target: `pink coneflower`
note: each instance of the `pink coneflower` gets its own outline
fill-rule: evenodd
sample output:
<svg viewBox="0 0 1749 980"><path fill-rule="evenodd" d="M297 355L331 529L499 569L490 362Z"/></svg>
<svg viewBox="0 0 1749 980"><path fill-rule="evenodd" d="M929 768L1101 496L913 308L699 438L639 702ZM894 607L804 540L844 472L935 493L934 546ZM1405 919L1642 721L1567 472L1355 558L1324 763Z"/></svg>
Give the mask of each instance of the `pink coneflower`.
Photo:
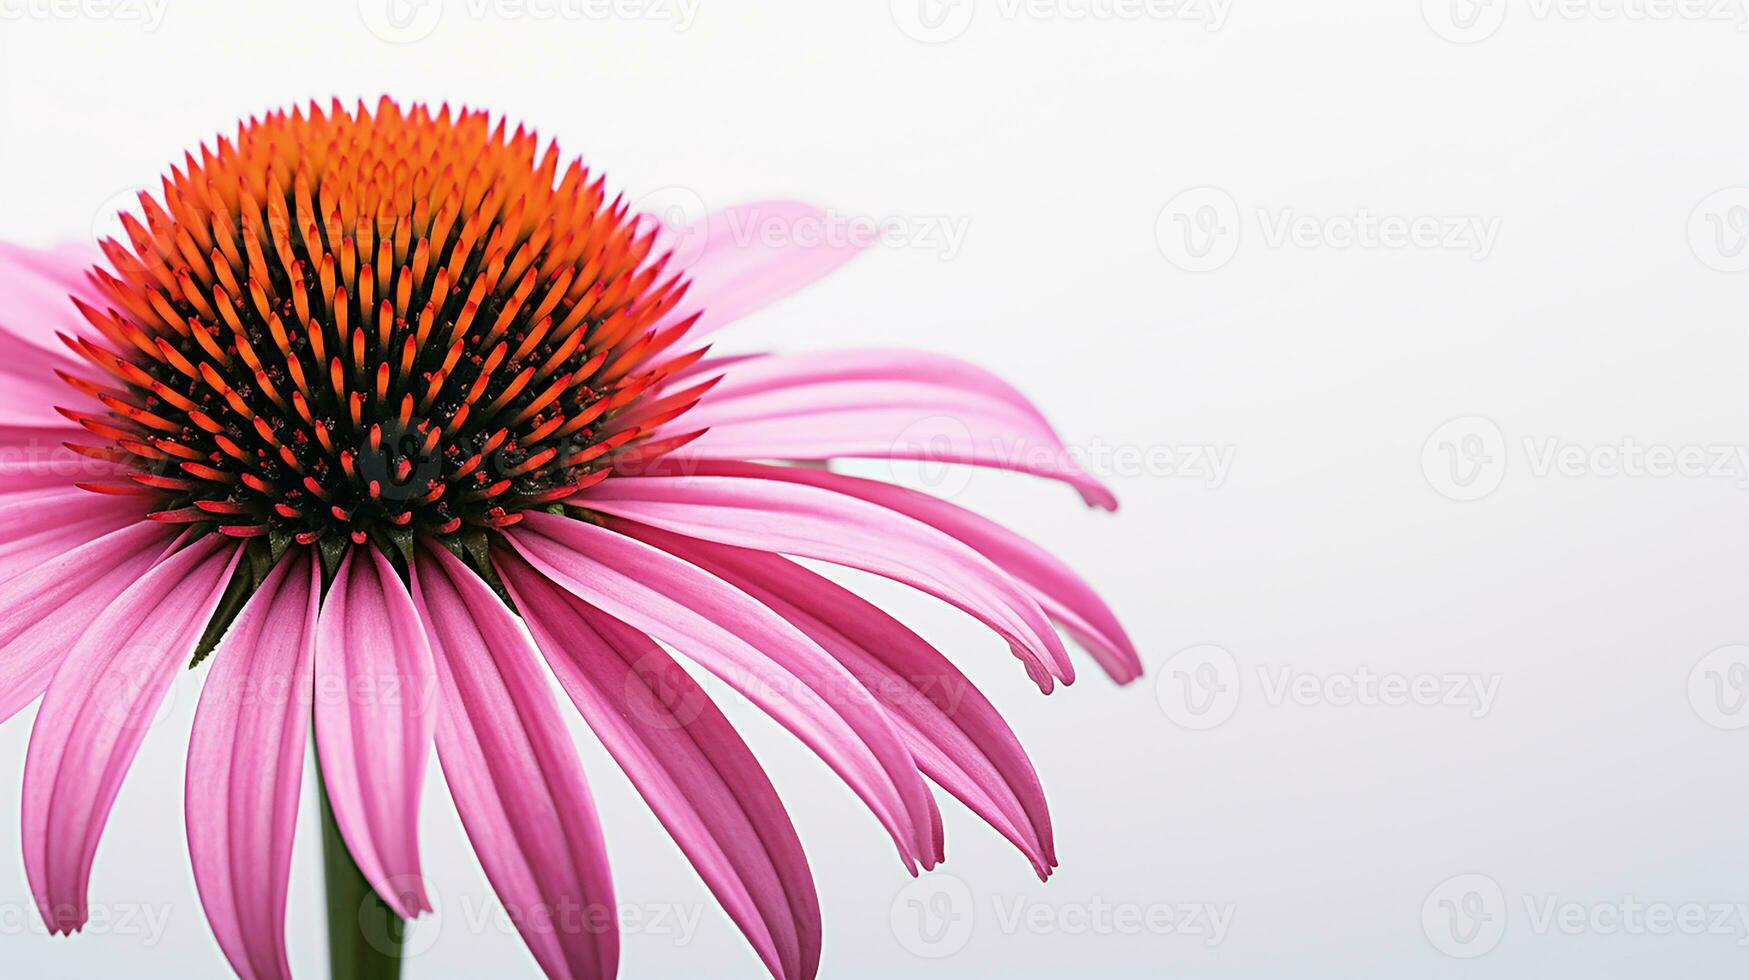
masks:
<svg viewBox="0 0 1749 980"><path fill-rule="evenodd" d="M0 720L42 697L26 760L22 841L28 877L44 920L59 933L84 925L91 860L118 788L174 675L192 660L209 671L188 750L185 804L193 869L210 925L233 968L247 978L288 976L283 924L301 777L311 725L341 873L350 868L401 919L429 910L417 846L420 793L432 744L478 859L542 969L553 977L612 977L619 950L612 917L553 913L614 908L605 844L549 670L777 978L813 977L820 962L820 914L802 845L754 756L669 649L717 674L802 739L864 800L912 872L942 860L941 821L926 775L1010 839L1044 878L1056 863L1040 782L1008 726L940 652L895 619L792 559L814 559L888 576L960 607L1002 636L1042 691L1074 675L1054 621L1122 682L1140 673L1135 651L1105 603L1060 561L993 523L928 494L791 462L901 456L1022 470L1068 482L1090 503L1113 508L1112 494L1078 468L1039 412L1011 387L970 363L888 349L710 358L703 337L838 267L853 248L737 239L747 221L807 222L820 214L799 204L759 203L680 230L636 214L552 144L482 113L380 105L271 113L182 161L93 268L87 255L0 246L0 558Z"/></svg>

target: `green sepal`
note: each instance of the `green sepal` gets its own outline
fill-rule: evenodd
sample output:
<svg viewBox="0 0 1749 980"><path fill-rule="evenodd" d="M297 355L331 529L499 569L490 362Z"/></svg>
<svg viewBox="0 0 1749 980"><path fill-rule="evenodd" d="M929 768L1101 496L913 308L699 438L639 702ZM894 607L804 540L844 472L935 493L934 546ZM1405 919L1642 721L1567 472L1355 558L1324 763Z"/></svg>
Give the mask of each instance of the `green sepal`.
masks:
<svg viewBox="0 0 1749 980"><path fill-rule="evenodd" d="M456 539L464 551L463 557L479 572L490 568L490 538L484 528L469 528L451 536Z"/></svg>
<svg viewBox="0 0 1749 980"><path fill-rule="evenodd" d="M388 532L387 537L395 550L402 558L409 569L413 567L415 559L415 537L413 531L401 527Z"/></svg>
<svg viewBox="0 0 1749 980"><path fill-rule="evenodd" d="M454 535L446 535L438 538L439 543L459 560L466 562L470 561L470 557L463 543Z"/></svg>
<svg viewBox="0 0 1749 980"><path fill-rule="evenodd" d="M276 563L287 553L296 542L293 536L279 531L270 529L268 536L269 549L272 561Z"/></svg>
<svg viewBox="0 0 1749 980"><path fill-rule="evenodd" d="M438 538L444 547L470 568L514 611L515 607L508 590L499 577L491 560L491 537L488 531L482 528L469 528Z"/></svg>
<svg viewBox="0 0 1749 980"><path fill-rule="evenodd" d="M253 541L245 546L243 560L237 564L214 612L198 641L189 664L189 669L195 669L212 654L248 601L270 573L274 564L269 549Z"/></svg>
<svg viewBox="0 0 1749 980"><path fill-rule="evenodd" d="M245 563L253 578L254 587L258 588L266 579L278 562L280 556L273 553L271 546L263 547L253 540L245 549Z"/></svg>
<svg viewBox="0 0 1749 980"><path fill-rule="evenodd" d="M318 543L318 548L324 568L325 576L330 581L336 576L350 544L346 538L323 537Z"/></svg>

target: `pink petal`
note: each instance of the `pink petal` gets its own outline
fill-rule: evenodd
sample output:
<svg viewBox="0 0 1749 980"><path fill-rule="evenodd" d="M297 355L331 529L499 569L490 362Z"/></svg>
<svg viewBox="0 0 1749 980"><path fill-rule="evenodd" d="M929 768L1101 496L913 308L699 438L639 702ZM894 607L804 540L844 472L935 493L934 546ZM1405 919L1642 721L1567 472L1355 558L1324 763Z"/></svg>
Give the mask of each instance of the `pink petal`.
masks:
<svg viewBox="0 0 1749 980"><path fill-rule="evenodd" d="M351 549L328 592L319 617L315 666L316 692L315 727L321 771L341 834L366 880L397 915L407 920L431 909L421 877L417 838L420 795L435 729L437 686L426 631L408 592L389 562L374 546Z"/></svg>
<svg viewBox="0 0 1749 980"><path fill-rule="evenodd" d="M67 357L44 350L36 344L5 329L0 329L0 422L12 425L37 425L56 426L66 424L66 419L54 410L57 405L82 408L97 407L86 395L77 391L55 374L57 370L88 379L95 369L85 370ZM4 308L0 306L0 316L4 316Z"/></svg>
<svg viewBox="0 0 1749 980"><path fill-rule="evenodd" d="M139 499L101 495L70 486L56 489L0 493L0 581L28 571L57 556L140 520L141 508Z"/></svg>
<svg viewBox="0 0 1749 980"><path fill-rule="evenodd" d="M140 521L90 541L0 581L0 721L7 719L41 695L84 629L155 565L174 535L166 526Z"/></svg>
<svg viewBox="0 0 1749 980"><path fill-rule="evenodd" d="M290 978L285 936L285 920L294 836L313 699L312 679L321 583L319 567L301 551L282 560L247 603L213 656L191 734L185 782L187 837L198 890L214 934L237 975L247 978Z"/></svg>
<svg viewBox="0 0 1749 980"><path fill-rule="evenodd" d="M1003 404L1020 414L1044 422L1045 416L1024 394L992 372L966 361L928 351L898 348L840 348L779 355L766 354L729 361L727 390L738 397L808 385L831 385L854 382L907 382L931 385L946 392L960 391L979 395L993 403ZM720 393L716 397L721 401L730 396Z"/></svg>
<svg viewBox="0 0 1749 980"><path fill-rule="evenodd" d="M78 930L87 920L87 884L99 838L120 785L182 660L189 655L217 605L241 551L234 541L210 534L187 545L140 578L93 620L50 683L28 744L23 793L23 844L27 874L45 922L57 933ZM62 628L77 620L61 609Z"/></svg>
<svg viewBox="0 0 1749 980"><path fill-rule="evenodd" d="M668 540L662 545L758 599L813 638L824 649L842 662L890 713L924 771L1027 854L1042 879L1055 864L1050 819L1043 791L1029 759L1008 725L969 680L921 637L876 607L825 578L777 555L697 541Z"/></svg>
<svg viewBox="0 0 1749 980"><path fill-rule="evenodd" d="M930 825L935 817L933 801L891 722L877 705L844 694L858 689L855 679L802 633L751 598L692 565L644 543L579 520L531 512L506 538L526 560L551 580L603 612L693 658L755 702L820 755L866 803L891 834L909 868L917 859L930 866L937 858Z"/></svg>
<svg viewBox="0 0 1749 980"><path fill-rule="evenodd" d="M100 260L97 252L84 247L69 247L53 250L40 250L0 241L0 330L56 357L65 367L74 363L64 356L66 348L56 336L57 332L71 334L83 332L83 319L69 297L75 295L96 306L102 302L86 278L86 273Z"/></svg>
<svg viewBox="0 0 1749 980"><path fill-rule="evenodd" d="M825 459L841 457L912 459L979 465L1028 473L1068 482L1091 504L1115 510L1115 495L1076 464L1058 436L1031 403L995 375L962 361L928 353L898 350L842 350L749 358L726 367L723 381L670 427L675 431L708 428L708 432L675 453L675 459Z"/></svg>
<svg viewBox="0 0 1749 980"><path fill-rule="evenodd" d="M616 908L604 842L581 765L543 671L515 617L470 569L440 547L428 547L415 568L414 593L430 639L443 696L436 736L441 766L465 827L491 883L544 972L552 978L609 978L616 974L619 953Z"/></svg>
<svg viewBox="0 0 1749 980"><path fill-rule="evenodd" d="M31 490L67 488L83 482L116 483L126 482L126 469L118 465L79 455L67 449L65 443L95 444L103 441L81 428L72 426L62 418L53 423L9 424L0 419L0 495ZM136 499L135 514L144 514ZM0 388L8 382L0 375ZM83 398L67 389L76 398Z"/></svg>
<svg viewBox="0 0 1749 980"><path fill-rule="evenodd" d="M775 200L749 203L717 212L692 226L664 237L657 246L674 250L677 261L689 261L684 273L691 282L686 299L669 321L678 321L702 309L703 314L688 333L688 339L702 337L725 325L776 302L832 272L862 251L861 246L812 232L833 230L833 219L822 210L800 202Z"/></svg>
<svg viewBox="0 0 1749 980"><path fill-rule="evenodd" d="M864 501L811 486L737 477L683 477L612 478L570 500L578 506L695 538L826 561L889 577L934 595L977 617L1005 638L1043 691L1051 690L1053 674L1067 683L1074 678L1065 648L1035 601L1000 569L966 545L928 525Z"/></svg>
<svg viewBox="0 0 1749 980"><path fill-rule="evenodd" d="M725 375L732 366L771 356L766 353L747 353L741 354L704 356L682 369L671 374L668 381L670 385L684 382L688 379L695 379Z"/></svg>
<svg viewBox="0 0 1749 980"><path fill-rule="evenodd" d="M497 567L548 661L583 715L775 976L784 980L813 977L818 971L821 942L820 914L812 877L795 831L766 774L724 716L698 684L651 639L558 588L514 555L501 555Z"/></svg>
<svg viewBox="0 0 1749 980"><path fill-rule="evenodd" d="M1035 597L1043 609L1097 659L1110 676L1121 684L1141 677L1142 667L1136 648L1113 612L1088 583L1057 558L1029 540L976 513L925 493L883 482L814 469L746 463L699 463L694 468L699 475L741 476L807 484L859 498L917 519L966 543L1013 576Z"/></svg>

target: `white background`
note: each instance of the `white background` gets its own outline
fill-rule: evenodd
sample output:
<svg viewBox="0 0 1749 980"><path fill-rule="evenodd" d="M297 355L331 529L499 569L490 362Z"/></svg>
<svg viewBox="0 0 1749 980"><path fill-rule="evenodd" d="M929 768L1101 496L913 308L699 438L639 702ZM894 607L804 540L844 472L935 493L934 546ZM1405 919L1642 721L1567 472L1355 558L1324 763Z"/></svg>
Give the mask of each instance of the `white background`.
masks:
<svg viewBox="0 0 1749 980"><path fill-rule="evenodd" d="M1119 691L1085 663L1080 684L1040 699L1000 646L970 621L884 584L865 585L964 665L1011 717L1051 793L1063 868L1046 886L991 831L949 806L947 871L912 886L876 825L823 767L750 712L733 707L789 803L819 880L829 977L1082 975L1201 977L1728 977L1749 963L1749 791L1741 651L1708 652L1749 640L1745 510L1749 293L1744 239L1749 185L1749 42L1737 3L1658 6L1511 4L1226 2L1207 5L735 2L533 5L441 0L399 10L360 4L0 0L0 236L42 244L108 231L119 198L243 115L308 97L450 99L508 112L583 155L629 194L724 204L766 196L796 196L901 228L892 242L724 338L739 348L918 345L980 360L1030 392L1124 499L1118 516L1088 512L1061 486L984 473L945 489L1056 549L1104 589L1146 654L1151 676ZM71 940L45 938L30 909L14 817L30 712L0 727L0 973L44 977L224 975L193 890L182 834L182 755L200 677L189 674L133 769L98 857L93 904L132 921ZM624 904L702 918L685 934L651 920L625 938L624 976L762 976L757 962L611 762L579 729ZM418 927L411 977L532 974L518 938L485 914L490 895L436 777L424 823L426 861L445 914ZM299 973L323 973L315 838L301 838L289 931ZM1401 683L1484 684L1490 702L1384 704L1343 695L1362 670ZM1490 243L1350 241L1343 219L1494 228ZM1218 943L1204 921L1138 930L1126 916L1189 905L1232 916ZM1224 479L1172 463L1229 458ZM1668 473L1660 455L1706 464Z"/></svg>

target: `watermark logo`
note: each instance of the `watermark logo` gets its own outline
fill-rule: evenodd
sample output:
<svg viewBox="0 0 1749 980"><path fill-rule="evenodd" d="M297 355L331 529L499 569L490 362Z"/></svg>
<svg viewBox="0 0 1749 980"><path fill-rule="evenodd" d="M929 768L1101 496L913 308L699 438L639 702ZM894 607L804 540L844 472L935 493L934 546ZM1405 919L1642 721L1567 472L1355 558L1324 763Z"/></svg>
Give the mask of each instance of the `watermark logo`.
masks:
<svg viewBox="0 0 1749 980"><path fill-rule="evenodd" d="M416 43L429 37L438 27L443 17L443 0L359 0L358 7L360 16L367 29L374 35L385 42L402 45Z"/></svg>
<svg viewBox="0 0 1749 980"><path fill-rule="evenodd" d="M1749 645L1737 644L1715 649L1697 662L1688 678L1687 691L1691 707L1704 722L1722 730L1733 731L1749 728Z"/></svg>
<svg viewBox="0 0 1749 980"><path fill-rule="evenodd" d="M445 924L443 895L417 875L395 875L387 878L379 888L384 893L391 894L410 904L422 895L433 913L403 923L374 892L360 902L356 914L358 933L370 947L381 953L411 960L431 951L442 938Z"/></svg>
<svg viewBox="0 0 1749 980"><path fill-rule="evenodd" d="M1455 876L1436 886L1427 896L1422 906L1422 925L1425 936L1436 949L1448 956L1460 959L1473 959L1490 953L1499 945L1505 932L1507 911L1505 895L1499 883L1488 875L1472 873Z"/></svg>
<svg viewBox="0 0 1749 980"><path fill-rule="evenodd" d="M662 651L652 651L639 658L624 675L622 709L649 728L668 731L687 729L714 707L710 694L690 676L682 666Z"/></svg>
<svg viewBox="0 0 1749 980"><path fill-rule="evenodd" d="M1433 431L1424 444L1421 461L1423 474L1430 486L1446 498L1459 501L1475 501L1491 495L1501 484L1506 474L1507 458L1504 433L1496 423L1482 416L1468 416L1450 420Z"/></svg>
<svg viewBox="0 0 1749 980"><path fill-rule="evenodd" d="M886 461L889 481L924 489L943 499L953 499L968 489L975 475L974 467L961 465L977 442L964 419L951 415L931 415L906 425L895 437Z"/></svg>
<svg viewBox="0 0 1749 980"><path fill-rule="evenodd" d="M1427 24L1442 38L1453 43L1472 44L1487 40L1500 30L1506 19L1506 0L1422 0L1422 14Z"/></svg>
<svg viewBox="0 0 1749 980"><path fill-rule="evenodd" d="M974 0L890 0L890 12L895 25L909 38L924 44L942 44L957 39L969 29L975 16Z"/></svg>
<svg viewBox="0 0 1749 980"><path fill-rule="evenodd" d="M672 253L671 265L683 268L696 262L703 254L709 244L709 208L701 194L689 187L671 185L648 191L631 204L630 211L658 222L662 228L656 249Z"/></svg>
<svg viewBox="0 0 1749 980"><path fill-rule="evenodd" d="M890 911L890 926L901 947L916 956L929 959L941 959L957 954L969 944L976 926L976 907L970 887L962 880L952 875L938 872L922 876L908 884L893 900Z"/></svg>
<svg viewBox="0 0 1749 980"><path fill-rule="evenodd" d="M1691 251L1705 266L1718 272L1735 273L1749 270L1749 187L1731 187L1714 192L1699 203L1690 214L1687 226L1687 236Z"/></svg>
<svg viewBox="0 0 1749 980"><path fill-rule="evenodd" d="M1237 660L1224 648L1210 644L1202 644L1180 651L1167 660L1156 675L1156 697L1164 713L1178 726L1192 730L1209 730L1224 724L1238 709L1241 697L1241 678Z"/></svg>
<svg viewBox="0 0 1749 980"><path fill-rule="evenodd" d="M149 269L163 268L164 260L150 245L142 249L134 249L135 237L128 232L128 224L133 224L137 230L144 230L146 226L144 198L152 197L150 189L136 187L115 192L100 202L92 214L89 241L96 243L109 239L118 243L132 256Z"/></svg>
<svg viewBox="0 0 1749 980"><path fill-rule="evenodd" d="M1239 206L1232 195L1219 187L1205 186L1183 191L1170 200L1157 217L1155 232L1157 244L1162 253L1174 266L1189 272L1210 272L1226 266L1237 253L1241 239Z"/></svg>
<svg viewBox="0 0 1749 980"><path fill-rule="evenodd" d="M117 732L141 732L154 728L171 717L179 700L177 678L164 674L161 653L150 643L127 644L107 663L97 668L87 680L89 687L88 704L98 710L92 720L100 719Z"/></svg>

